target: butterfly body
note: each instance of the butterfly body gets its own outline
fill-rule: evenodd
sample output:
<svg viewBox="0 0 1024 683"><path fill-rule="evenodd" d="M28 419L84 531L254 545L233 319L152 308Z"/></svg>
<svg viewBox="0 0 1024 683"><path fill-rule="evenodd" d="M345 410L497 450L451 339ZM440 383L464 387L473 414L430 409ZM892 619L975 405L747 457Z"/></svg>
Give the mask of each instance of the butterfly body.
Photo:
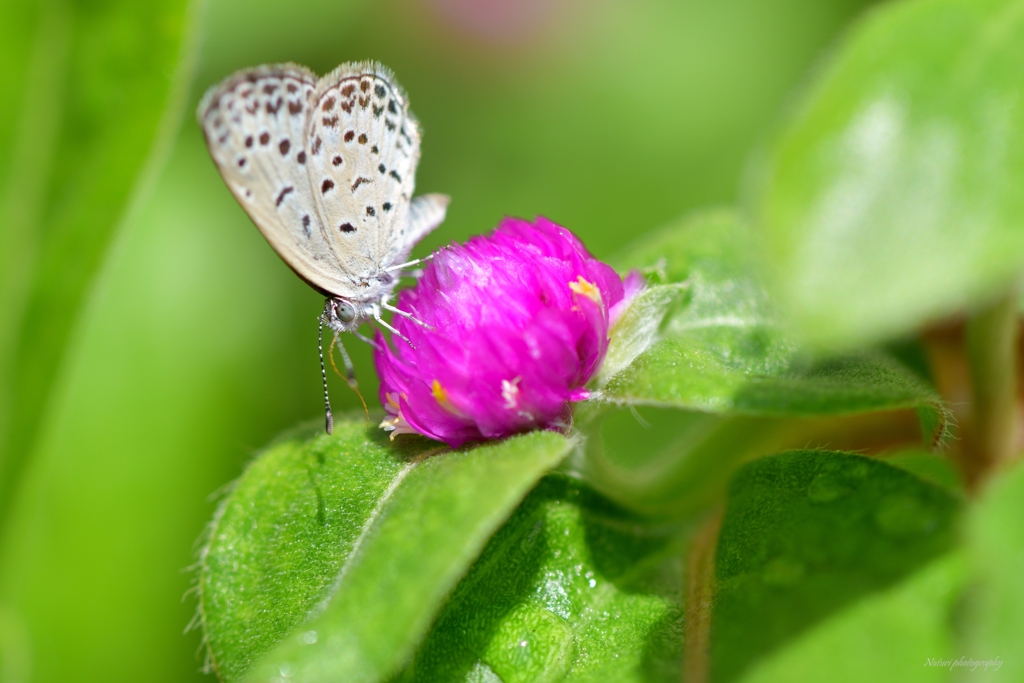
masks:
<svg viewBox="0 0 1024 683"><path fill-rule="evenodd" d="M444 195L427 195L412 199L421 138L419 124L408 109L408 100L391 72L374 62L347 63L322 78L297 64L267 65L237 72L206 92L197 112L211 154L227 186L277 253L301 278L326 297L324 322L336 332L353 331L368 318L379 319L413 246L443 221L448 200Z"/></svg>

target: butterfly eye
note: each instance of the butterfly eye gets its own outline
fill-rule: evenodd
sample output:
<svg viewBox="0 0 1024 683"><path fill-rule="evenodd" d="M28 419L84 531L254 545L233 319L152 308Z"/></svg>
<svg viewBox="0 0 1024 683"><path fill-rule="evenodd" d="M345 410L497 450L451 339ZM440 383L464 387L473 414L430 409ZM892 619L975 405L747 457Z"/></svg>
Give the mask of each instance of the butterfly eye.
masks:
<svg viewBox="0 0 1024 683"><path fill-rule="evenodd" d="M338 319L343 323L350 323L355 319L356 315L355 309L349 302L340 301L335 304L335 313Z"/></svg>

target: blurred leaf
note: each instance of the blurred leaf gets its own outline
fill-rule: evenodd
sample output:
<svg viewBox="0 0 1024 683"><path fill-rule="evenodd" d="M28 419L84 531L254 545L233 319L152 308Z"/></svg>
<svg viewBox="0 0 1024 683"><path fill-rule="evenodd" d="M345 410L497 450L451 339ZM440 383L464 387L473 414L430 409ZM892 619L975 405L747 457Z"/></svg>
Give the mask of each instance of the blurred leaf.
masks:
<svg viewBox="0 0 1024 683"><path fill-rule="evenodd" d="M804 336L817 346L850 347L900 334L986 297L1018 274L1024 265L1024 196L1018 190L1024 179L1024 112L1018 102L1024 68L1024 4L1018 0L928 0L892 3L870 14L843 42L767 152L761 168L757 211L777 289Z"/></svg>
<svg viewBox="0 0 1024 683"><path fill-rule="evenodd" d="M672 528L653 528L564 477L549 477L543 481L490 543L471 571L455 590L410 667L396 680L408 682L499 680L508 683L554 681L678 681L682 641L681 595L683 580L678 537Z"/></svg>
<svg viewBox="0 0 1024 683"><path fill-rule="evenodd" d="M975 659L992 659L998 656L1003 660L1002 668L972 672L972 680L1024 680L1024 665L1017 653L1024 638L1024 584L1021 580L1024 563L1024 468L1018 463L1014 468L993 481L969 517L967 531L971 578L965 617L966 624L960 644L964 654Z"/></svg>
<svg viewBox="0 0 1024 683"><path fill-rule="evenodd" d="M712 617L710 659L713 680L721 683L734 680L754 661L861 597L889 586L952 548L955 538L953 525L960 505L947 491L879 461L850 454L822 451L794 451L758 460L741 468L731 482L716 554L715 595ZM905 669L921 668L923 662L917 658L903 663ZM895 621L908 618L897 610L889 617ZM934 657L948 654L944 651L927 654Z"/></svg>
<svg viewBox="0 0 1024 683"><path fill-rule="evenodd" d="M958 495L966 495L963 479L949 457L919 449L913 449L890 454L885 456L884 461L888 464L905 470L928 483L945 488Z"/></svg>
<svg viewBox="0 0 1024 683"><path fill-rule="evenodd" d="M201 565L201 605L213 668L226 680L272 680L286 671L304 681L381 680L402 665L427 630L444 597L471 564L488 539L540 477L563 458L572 443L552 432L538 432L465 451L449 452L434 443L414 438L406 449L391 448L382 432L367 429L361 421L339 422L333 437L283 441L253 462L219 510Z"/></svg>
<svg viewBox="0 0 1024 683"><path fill-rule="evenodd" d="M5 14L17 15L17 21L0 20L0 42L30 51L27 58L16 54L12 60L27 68L23 78L9 77L5 84L22 90L2 94L18 108L0 121L7 128L0 137L10 147L1 152L0 222L3 226L0 271L0 302L6 315L0 325L0 485L0 501L7 505L14 483L37 438L37 431L73 330L118 225L132 219L163 163L173 143L188 92L195 55L195 25L199 1L174 0L140 3L123 0L28 3L21 0L3 5ZM29 35L6 36L7 31Z"/></svg>
<svg viewBox="0 0 1024 683"><path fill-rule="evenodd" d="M948 627L965 574L963 557L954 553L940 558L889 588L861 599L790 640L754 664L738 679L744 683L786 683L827 679L839 683L860 683L864 681L903 683L926 683L952 680L959 671L951 673L951 661L959 657Z"/></svg>
<svg viewBox="0 0 1024 683"><path fill-rule="evenodd" d="M103 284L76 334L73 357L45 425L41 442L24 470L0 554L0 603L23 622L30 646L32 683L80 681L175 683L211 681L201 673L200 634L181 633L195 612L195 599L182 599L195 575L182 569L197 562L198 540L217 506L209 495L237 476L254 451L286 427L323 413L316 345L316 316L323 302L282 263L221 184L197 126L188 126L139 220L127 228L103 268Z"/></svg>
<svg viewBox="0 0 1024 683"><path fill-rule="evenodd" d="M638 350L634 337L646 341L648 347L605 382L600 398L613 402L699 410L704 412L766 416L829 415L908 408L925 411L935 439L944 431L944 418L938 395L902 366L881 355L831 359L820 362L808 362L781 329L775 307L754 274L746 231L734 212L721 210L694 215L644 240L622 260L622 266L654 268L666 281L686 285L684 303L668 311L675 301L665 285L651 287L649 296L636 298L645 315L631 316L628 309L613 332L619 332L608 353L614 358L631 355L621 349L623 337ZM649 332L650 321L659 319L654 309L659 303L665 308L659 339Z"/></svg>
<svg viewBox="0 0 1024 683"><path fill-rule="evenodd" d="M781 329L775 307L754 273L746 230L733 211L717 210L691 216L645 239L617 263L621 268L640 267L652 273L652 284L635 302L616 323L609 352L613 365L597 395L598 405L582 410L577 422L598 421L602 437L587 442L587 458L577 466L598 489L618 501L650 513L691 513L712 502L722 491L731 471L741 459L768 452L798 437L808 420L882 412L917 411L926 443L933 448L946 436L948 419L938 394L904 366L880 352L815 361L803 354ZM622 416L621 406L639 417Z"/></svg>

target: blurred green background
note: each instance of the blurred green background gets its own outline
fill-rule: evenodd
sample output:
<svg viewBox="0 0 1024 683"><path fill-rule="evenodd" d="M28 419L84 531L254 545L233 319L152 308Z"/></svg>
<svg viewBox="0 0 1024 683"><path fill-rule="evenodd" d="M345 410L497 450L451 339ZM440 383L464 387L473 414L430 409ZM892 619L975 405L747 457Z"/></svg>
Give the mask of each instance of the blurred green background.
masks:
<svg viewBox="0 0 1024 683"><path fill-rule="evenodd" d="M296 61L322 73L347 60L377 59L396 71L425 132L417 190L452 195L448 221L415 251L422 256L441 244L490 230L503 215L545 215L577 232L598 257L608 258L632 239L693 208L737 201L746 161L828 44L867 3L854 0L590 0L288 0L212 0L202 9L196 71L179 134L144 203L102 253L99 270L82 292L84 312L49 311L70 336L62 356L49 359L58 375L5 503L0 571L0 681L204 681L199 633L184 631L195 610L189 570L219 489L236 477L246 461L278 432L322 414L315 336L322 300L287 269L250 223L216 174L191 113L204 89L238 68L274 61ZM376 404L376 384L368 347L348 341L366 398ZM46 2L49 9L73 23L104 3ZM6 54L5 89L27 88L32 72ZM27 19L22 37L45 58L53 38ZM332 398L337 412L359 406L342 381L332 378ZM0 115L0 145L11 145L12 112ZM8 182L19 174L18 156L0 156Z"/></svg>

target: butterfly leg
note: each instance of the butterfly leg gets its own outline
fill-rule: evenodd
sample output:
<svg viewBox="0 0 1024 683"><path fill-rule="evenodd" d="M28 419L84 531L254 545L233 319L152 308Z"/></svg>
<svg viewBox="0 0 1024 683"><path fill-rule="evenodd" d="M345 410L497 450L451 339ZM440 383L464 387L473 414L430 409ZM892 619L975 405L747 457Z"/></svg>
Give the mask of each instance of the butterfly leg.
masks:
<svg viewBox="0 0 1024 683"><path fill-rule="evenodd" d="M398 270L402 270L408 267L420 264L433 259L434 255L433 253L421 259L417 259L400 264L392 266L386 269L386 272L390 272Z"/></svg>
<svg viewBox="0 0 1024 683"><path fill-rule="evenodd" d="M386 310L405 317L423 327L427 329L435 329L421 321L408 312L399 309L390 305L387 300L387 297L383 297L380 303L381 307Z"/></svg>
<svg viewBox="0 0 1024 683"><path fill-rule="evenodd" d="M383 327L391 332L395 336L403 340L415 349L415 345L406 337L399 332L399 331L383 320L380 315L380 311L375 307L373 315L374 319Z"/></svg>
<svg viewBox="0 0 1024 683"><path fill-rule="evenodd" d="M375 349L379 351L381 350L380 345L374 340L365 336L358 332L354 331L351 333L360 340L365 343L369 345Z"/></svg>
<svg viewBox="0 0 1024 683"><path fill-rule="evenodd" d="M338 332L335 332L331 344L329 356L331 365L337 375L341 376L333 360L333 349L336 345L341 353L346 370L345 379L351 389L355 392L363 406L366 415L367 425L369 428L369 417L368 408L364 398L359 390L355 375L354 366L341 340Z"/></svg>

